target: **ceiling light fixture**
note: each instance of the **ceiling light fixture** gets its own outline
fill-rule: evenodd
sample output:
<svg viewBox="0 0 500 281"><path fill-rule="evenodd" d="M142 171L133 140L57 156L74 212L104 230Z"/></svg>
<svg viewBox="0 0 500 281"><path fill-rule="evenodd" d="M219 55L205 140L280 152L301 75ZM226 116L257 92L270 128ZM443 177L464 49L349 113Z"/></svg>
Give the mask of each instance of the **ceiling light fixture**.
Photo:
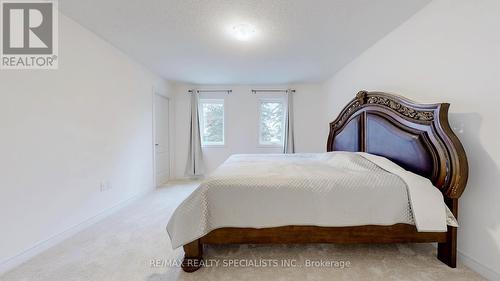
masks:
<svg viewBox="0 0 500 281"><path fill-rule="evenodd" d="M238 40L243 41L247 41L253 37L255 35L256 31L255 27L249 24L245 23L235 25L231 28L231 32L234 37Z"/></svg>

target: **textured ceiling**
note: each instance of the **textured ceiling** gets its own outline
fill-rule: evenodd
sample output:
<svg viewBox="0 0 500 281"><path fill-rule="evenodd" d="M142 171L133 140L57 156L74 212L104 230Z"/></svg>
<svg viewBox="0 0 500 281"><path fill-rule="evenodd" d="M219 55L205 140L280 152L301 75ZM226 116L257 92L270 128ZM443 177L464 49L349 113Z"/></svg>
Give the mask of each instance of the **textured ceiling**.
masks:
<svg viewBox="0 0 500 281"><path fill-rule="evenodd" d="M201 84L258 84L316 82L327 79L342 67L426 5L431 0L211 0L60 0L59 5L62 12L122 50L157 73L168 79ZM227 35L227 29L241 21L256 25L257 31L254 40L243 42L235 40Z"/></svg>

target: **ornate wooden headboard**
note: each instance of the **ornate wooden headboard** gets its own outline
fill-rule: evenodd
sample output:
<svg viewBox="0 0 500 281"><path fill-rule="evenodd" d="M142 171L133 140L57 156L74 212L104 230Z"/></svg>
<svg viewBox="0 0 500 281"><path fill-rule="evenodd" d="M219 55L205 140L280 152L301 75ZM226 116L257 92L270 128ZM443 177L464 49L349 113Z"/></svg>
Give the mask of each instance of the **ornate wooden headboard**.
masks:
<svg viewBox="0 0 500 281"><path fill-rule="evenodd" d="M448 117L449 103L429 104L419 104L402 97L386 93L361 91L356 96L341 112L337 119L330 123L330 131L327 146L327 151L362 151L386 157L408 170L428 178L450 199L456 199L460 197L465 188L468 176L468 165L466 155L462 145L449 126Z"/></svg>

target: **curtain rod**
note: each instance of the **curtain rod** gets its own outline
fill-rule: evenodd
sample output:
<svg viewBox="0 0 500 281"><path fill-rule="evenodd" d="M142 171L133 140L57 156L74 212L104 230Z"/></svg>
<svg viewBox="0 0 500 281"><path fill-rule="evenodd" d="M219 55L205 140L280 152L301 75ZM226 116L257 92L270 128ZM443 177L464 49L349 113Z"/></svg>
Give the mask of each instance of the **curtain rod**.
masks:
<svg viewBox="0 0 500 281"><path fill-rule="evenodd" d="M251 91L253 94L257 94L259 92L274 92L285 93L289 91L293 93L295 92L295 89L288 89L290 90L284 89L252 89Z"/></svg>
<svg viewBox="0 0 500 281"><path fill-rule="evenodd" d="M209 89L205 90L197 90L198 93L224 93L228 94L232 93L232 90L230 89L216 89L214 90ZM192 90L188 90L188 93L192 93L194 91Z"/></svg>

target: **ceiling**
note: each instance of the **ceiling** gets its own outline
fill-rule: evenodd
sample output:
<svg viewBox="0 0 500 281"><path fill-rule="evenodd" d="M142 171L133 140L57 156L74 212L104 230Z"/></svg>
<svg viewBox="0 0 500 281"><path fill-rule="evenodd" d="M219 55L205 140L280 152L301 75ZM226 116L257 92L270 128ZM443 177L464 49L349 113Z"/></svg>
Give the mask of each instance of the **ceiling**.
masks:
<svg viewBox="0 0 500 281"><path fill-rule="evenodd" d="M199 84L274 84L318 82L329 78L338 70L426 5L431 0L227 0L85 0L59 0L59 6L62 13L86 27L166 79ZM238 23L251 23L257 30L253 40L241 42L228 35L227 29Z"/></svg>

